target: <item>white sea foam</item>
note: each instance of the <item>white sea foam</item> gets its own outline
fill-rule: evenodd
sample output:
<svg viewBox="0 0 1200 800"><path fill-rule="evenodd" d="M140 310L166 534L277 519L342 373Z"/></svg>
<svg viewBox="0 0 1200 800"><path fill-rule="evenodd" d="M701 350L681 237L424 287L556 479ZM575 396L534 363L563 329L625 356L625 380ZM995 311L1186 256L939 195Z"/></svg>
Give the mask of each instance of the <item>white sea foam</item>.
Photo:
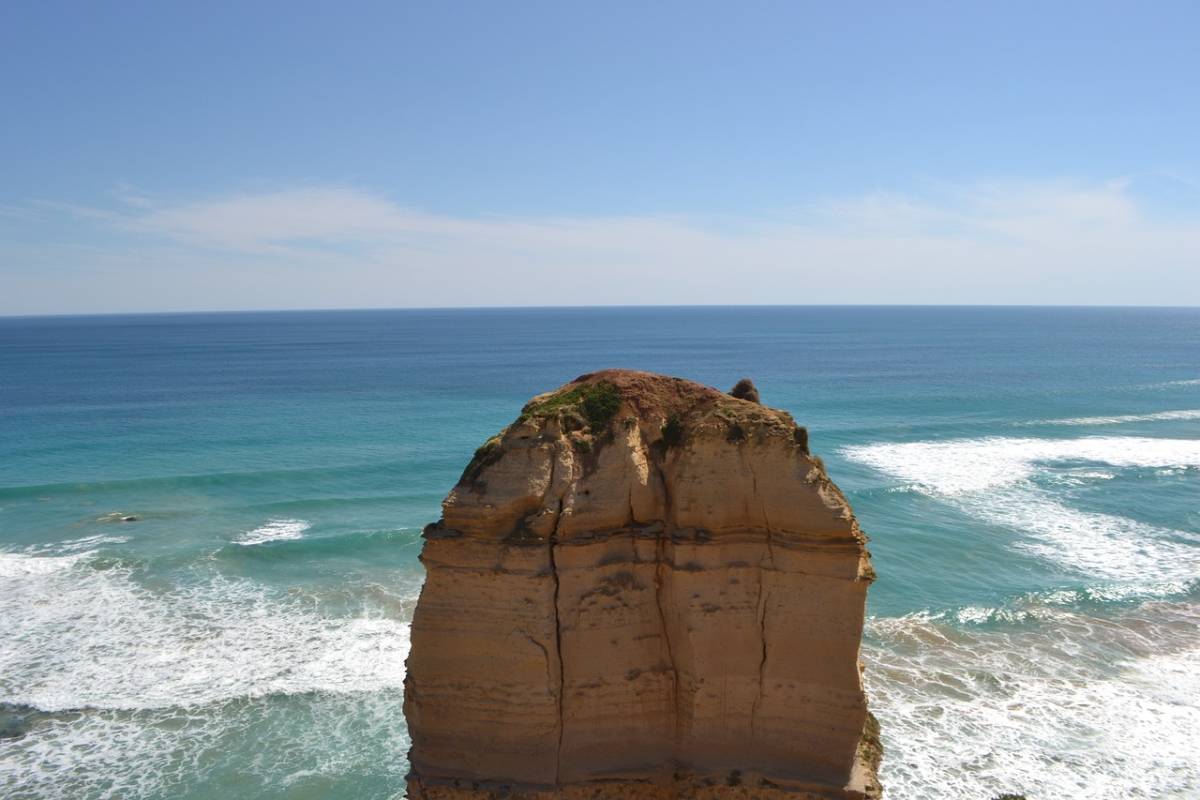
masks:
<svg viewBox="0 0 1200 800"><path fill-rule="evenodd" d="M130 541L130 536L111 536L98 534L54 543L28 546L20 552L0 551L0 578L34 575L44 575L69 569L97 548L107 544L121 544Z"/></svg>
<svg viewBox="0 0 1200 800"><path fill-rule="evenodd" d="M1193 750L1200 734L1200 642L1196 638L1197 608L1183 604L1150 604L1120 619L1100 619L1065 613L1055 620L1053 637L1036 626L1015 632L956 627L926 614L868 621L864 658L872 706L881 721L885 748L881 777L889 795L901 798L940 797L949 800L975 800L1014 791L1033 797L1084 797L1106 800L1200 796L1200 764Z"/></svg>
<svg viewBox="0 0 1200 800"><path fill-rule="evenodd" d="M1083 469L1063 469L1046 476L1050 480L1056 483L1067 486L1083 486L1096 481L1112 480L1118 476L1115 472Z"/></svg>
<svg viewBox="0 0 1200 800"><path fill-rule="evenodd" d="M409 745L402 709L402 693L398 690L370 693L305 695L284 706L268 700L232 701L206 707L150 709L131 712L92 709L42 720L23 737L0 744L0 796L27 800L168 798L191 794L198 779L219 782L232 779L227 761L213 756L232 751L246 757L236 761L237 797L329 797L336 780L351 785L350 797L357 779L402 787L408 762L402 757Z"/></svg>
<svg viewBox="0 0 1200 800"><path fill-rule="evenodd" d="M312 525L306 521L291 519L272 519L263 525L244 534L235 541L236 545L251 546L274 541L299 539Z"/></svg>
<svg viewBox="0 0 1200 800"><path fill-rule="evenodd" d="M1072 439L992 438L855 446L843 449L845 456L871 466L990 523L1006 526L1024 535L1014 546L1077 571L1108 579L1133 582L1185 580L1200 572L1200 550L1177 540L1191 538L1187 532L1165 529L1120 516L1069 508L1034 481L1062 462L1090 462L1121 468L1195 469L1200 466L1200 440L1163 439L1136 437L1089 437ZM1096 478L1109 479L1107 472ZM1076 472L1076 480L1087 474Z"/></svg>
<svg viewBox="0 0 1200 800"><path fill-rule="evenodd" d="M364 594L371 612L351 617L325 615L315 601L297 593L275 594L249 581L194 573L178 588L164 588L159 581L142 581L136 568L98 560L94 548L123 537L91 537L0 554L0 702L43 709L21 737L0 742L0 795L42 800L65 797L123 798L175 796L213 768L212 753L233 747L256 753L249 766L239 766L238 784L254 795L277 792L281 783L298 794L326 792L332 779L344 780L346 775L390 775L389 782L402 785L407 738L401 708L409 620L419 584L416 576Z"/></svg>
<svg viewBox="0 0 1200 800"><path fill-rule="evenodd" d="M981 491L1025 481L1042 465L1055 462L1084 461L1120 467L1169 468L1200 468L1200 440L1129 437L1098 436L1069 439L1018 438L1005 437L851 446L841 450L845 455L899 478L944 495Z"/></svg>
<svg viewBox="0 0 1200 800"><path fill-rule="evenodd" d="M1138 414L1052 419L1015 423L1020 426L1057 425L1062 426L1091 426L1114 425L1134 422L1200 420L1200 409L1184 409L1142 414Z"/></svg>
<svg viewBox="0 0 1200 800"><path fill-rule="evenodd" d="M47 575L69 569L81 558L82 554L71 556L41 557L26 553L0 552L0 579L15 579L30 576L38 576Z"/></svg>
<svg viewBox="0 0 1200 800"><path fill-rule="evenodd" d="M1143 388L1154 389L1169 389L1178 387L1195 386L1200 386L1200 377L1193 379L1188 379L1174 380L1150 384L1145 385Z"/></svg>
<svg viewBox="0 0 1200 800"><path fill-rule="evenodd" d="M103 545L127 543L132 540L130 536L122 536L97 534L84 537L43 545L36 545L26 548L25 552L37 555L64 555L90 552Z"/></svg>
<svg viewBox="0 0 1200 800"><path fill-rule="evenodd" d="M1200 465L1200 441L1127 437L1051 439L997 438L846 447L845 454L976 517L1016 531L1015 547L1105 580L1089 588L1033 595L999 607L975 607L870 621L864 650L873 705L881 719L887 754L883 763L883 784L898 798L936 796L960 800L1017 792L1039 797L1144 798L1200 796L1200 765L1192 752L1200 730L1200 613L1191 603L1166 601L1191 591L1200 572L1200 549L1185 542L1192 536L1120 516L1074 509L1062 502L1054 484L1112 479L1124 467L1192 472ZM1144 601L1119 617L1090 617L1078 610L1089 603Z"/></svg>
<svg viewBox="0 0 1200 800"><path fill-rule="evenodd" d="M4 646L0 650L0 701L30 705L49 711L88 707L104 709L138 709L200 705L232 698L312 692L356 692L401 687L408 644L407 620L381 610L368 619L324 616L314 604L297 595L276 595L249 581L212 576L169 590L143 585L132 568L108 565L98 570L89 561L89 553L60 556L0 553L0 625Z"/></svg>
<svg viewBox="0 0 1200 800"><path fill-rule="evenodd" d="M904 618L909 620L918 618L925 622L953 622L960 626L981 625L995 623L1048 623L1076 618L1079 612L1071 609L1083 606L1139 601L1167 600L1188 595L1200 586L1200 575L1191 579L1144 584L1123 584L1103 583L1077 588L1032 592L997 606L968 606L932 612L928 611Z"/></svg>

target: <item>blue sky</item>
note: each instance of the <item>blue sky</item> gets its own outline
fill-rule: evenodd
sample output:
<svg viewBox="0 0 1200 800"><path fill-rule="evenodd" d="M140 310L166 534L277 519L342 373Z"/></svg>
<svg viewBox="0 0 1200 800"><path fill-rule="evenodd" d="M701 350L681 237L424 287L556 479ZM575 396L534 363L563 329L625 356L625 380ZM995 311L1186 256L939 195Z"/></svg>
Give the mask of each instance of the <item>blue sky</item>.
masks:
<svg viewBox="0 0 1200 800"><path fill-rule="evenodd" d="M0 314L260 308L635 303L1085 303L1200 304L1200 8L1196 3L323 3L9 3L0 6Z"/></svg>

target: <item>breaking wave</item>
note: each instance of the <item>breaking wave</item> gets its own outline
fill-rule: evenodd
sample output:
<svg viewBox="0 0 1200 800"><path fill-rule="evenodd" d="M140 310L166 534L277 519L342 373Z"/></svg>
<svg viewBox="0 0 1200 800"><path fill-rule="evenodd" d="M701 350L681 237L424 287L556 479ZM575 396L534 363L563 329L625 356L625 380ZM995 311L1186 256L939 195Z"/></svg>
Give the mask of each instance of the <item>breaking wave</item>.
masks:
<svg viewBox="0 0 1200 800"><path fill-rule="evenodd" d="M1134 583L1187 580L1200 573L1200 550L1179 540L1194 539L1193 534L1151 525L1126 517L1071 508L1034 482L1055 464L1085 462L1120 468L1194 470L1200 467L1200 440L1129 437L1094 437L1059 439L993 437L932 442L890 443L845 447L841 452L850 459L865 464L990 523L1008 527L1021 535L1014 546L1073 571L1111 580ZM1112 478L1112 474L1092 471L1098 479ZM1075 480L1090 473L1074 473Z"/></svg>
<svg viewBox="0 0 1200 800"><path fill-rule="evenodd" d="M170 797L231 752L257 752L252 771L241 776L253 795L278 793L281 785L301 795L323 796L334 778L344 787L358 775L390 774L389 784L402 787L408 741L402 714L404 662L409 646L409 620L420 582L414 574L389 587L361 586L362 608L356 616L331 616L317 597L293 591L272 592L254 582L194 566L168 583L145 574L143 566L102 555L98 547L126 542L128 537L92 536L0 554L0 724L7 730L0 742L0 795L43 800L64 797Z"/></svg>
<svg viewBox="0 0 1200 800"><path fill-rule="evenodd" d="M140 582L136 567L90 563L88 551L64 556L43 556L20 553L0 553L0 627L5 633L5 646L0 652L0 702L29 705L48 712L78 708L137 709L195 706L229 699L317 692L359 692L401 687L408 646L407 608L350 618L323 615L318 602L298 594L273 594L250 581L213 575L167 589Z"/></svg>
<svg viewBox="0 0 1200 800"><path fill-rule="evenodd" d="M938 797L967 800L1019 791L1033 797L1151 798L1196 796L1200 789L1200 766L1194 756L1194 743L1200 735L1200 645L1195 604L1150 601L1115 619L1060 610L1054 615L1054 636L1038 625L993 629L955 624L961 620L923 613L868 621L864 648L867 682L873 708L881 720L885 749L881 778L890 797L927 797L934 786Z"/></svg>
<svg viewBox="0 0 1200 800"><path fill-rule="evenodd" d="M864 648L869 693L882 725L886 754L882 766L884 787L895 797L923 797L935 786L939 797L963 800L1015 792L1034 797L1156 798L1200 796L1200 767L1192 751L1200 730L1200 554L1194 532L1160 527L1123 516L1075 509L1063 501L1063 487L1112 480L1125 469L1153 470L1153 475L1176 475L1200 468L1200 440L1111 437L1056 439L994 437L931 442L885 443L843 448L843 454L967 514L1014 531L1012 546L1085 576L1083 586L1034 592L995 606L970 606L868 620ZM1112 418L1089 418L1077 424L1107 424Z"/></svg>
<svg viewBox="0 0 1200 800"><path fill-rule="evenodd" d="M306 521L291 519L272 519L263 525L244 534L235 541L236 545L251 546L275 541L299 539L312 525Z"/></svg>
<svg viewBox="0 0 1200 800"><path fill-rule="evenodd" d="M1169 468L1200 468L1200 440L1098 436L1071 439L989 437L985 438L903 443L889 443L849 446L840 451L848 457L943 496L960 495L1008 486L1028 480L1042 464L1059 461L1089 461L1119 467Z"/></svg>
<svg viewBox="0 0 1200 800"><path fill-rule="evenodd" d="M84 554L57 556L45 556L41 557L26 553L16 553L0 552L0 580L10 580L15 582L19 579L35 576L43 576L69 569L82 558Z"/></svg>
<svg viewBox="0 0 1200 800"><path fill-rule="evenodd" d="M1200 409L1185 409L1144 414L1136 414L1105 416L1095 416L1044 420L1014 423L1019 426L1037 426L1046 425L1069 426L1095 426L1112 425L1135 422L1200 420Z"/></svg>
<svg viewBox="0 0 1200 800"><path fill-rule="evenodd" d="M1142 388L1151 389L1170 389L1178 387L1200 386L1200 378L1186 379L1172 380L1149 384L1144 385Z"/></svg>
<svg viewBox="0 0 1200 800"><path fill-rule="evenodd" d="M393 791L380 792L380 785L402 788L409 763L403 756L410 743L405 727L400 689L376 692L343 694L312 693L281 698L230 700L203 707L141 709L133 711L87 708L69 712L27 714L30 727L21 737L0 741L0 796L29 800L161 798L185 796L216 770L227 772L238 753L253 756L238 763L236 797L400 797Z"/></svg>

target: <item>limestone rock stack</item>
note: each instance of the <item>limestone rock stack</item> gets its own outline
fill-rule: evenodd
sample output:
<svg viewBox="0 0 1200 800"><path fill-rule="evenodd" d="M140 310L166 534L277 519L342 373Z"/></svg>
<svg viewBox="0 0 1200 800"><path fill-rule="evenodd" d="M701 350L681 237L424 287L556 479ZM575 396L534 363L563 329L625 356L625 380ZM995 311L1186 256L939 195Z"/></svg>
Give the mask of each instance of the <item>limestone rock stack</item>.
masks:
<svg viewBox="0 0 1200 800"><path fill-rule="evenodd" d="M515 422L483 445L443 504L443 519L427 527L422 557L428 575L415 613L404 706L412 739L409 798L858 798L879 796L875 773L879 750L864 697L858 660L867 588L873 576L864 538L844 497L808 450L807 434L788 414L759 405L752 384L733 396L688 381L640 372L614 370L590 374L530 402Z"/></svg>

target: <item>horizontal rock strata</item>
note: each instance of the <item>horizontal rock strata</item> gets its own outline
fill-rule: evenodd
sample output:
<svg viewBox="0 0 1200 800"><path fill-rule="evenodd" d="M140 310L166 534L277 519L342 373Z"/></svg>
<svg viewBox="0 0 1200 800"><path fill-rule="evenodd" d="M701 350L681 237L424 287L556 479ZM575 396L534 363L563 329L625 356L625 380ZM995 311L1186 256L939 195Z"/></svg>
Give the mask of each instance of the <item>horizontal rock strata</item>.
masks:
<svg viewBox="0 0 1200 800"><path fill-rule="evenodd" d="M443 518L426 529L422 560L428 574L413 621L404 706L412 739L409 798L595 798L874 798L877 739L871 733L858 660L867 586L873 577L864 538L844 497L808 450L807 433L786 414L747 400L679 379L625 370L591 374L530 402L512 425L483 445L443 505Z"/></svg>

